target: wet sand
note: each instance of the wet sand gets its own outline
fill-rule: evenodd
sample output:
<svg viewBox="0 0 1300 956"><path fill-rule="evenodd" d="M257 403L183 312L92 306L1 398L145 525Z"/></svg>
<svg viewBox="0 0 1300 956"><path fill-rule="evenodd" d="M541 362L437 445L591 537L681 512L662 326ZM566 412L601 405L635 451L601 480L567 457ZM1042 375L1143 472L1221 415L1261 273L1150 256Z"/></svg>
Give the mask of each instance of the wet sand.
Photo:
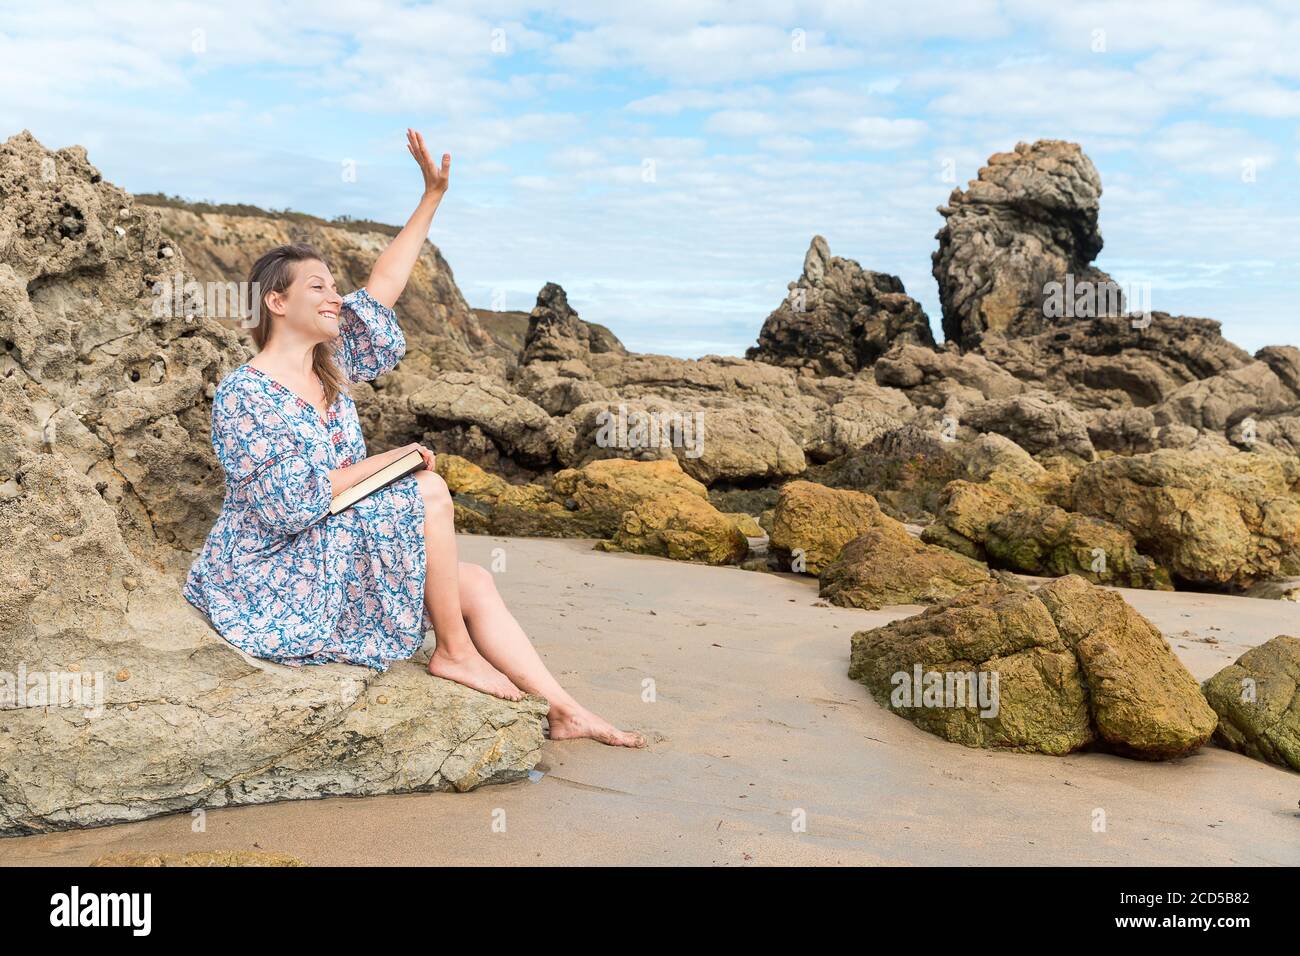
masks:
<svg viewBox="0 0 1300 956"><path fill-rule="evenodd" d="M933 737L878 706L846 674L850 634L920 610L906 606L875 612L817 606L816 580L591 551L591 542L460 536L463 557L488 566L497 547L506 557L498 585L558 677L581 700L616 723L641 730L653 741L646 751L615 750L587 741L545 743L540 778L471 792L315 800L208 811L205 833L193 833L189 813L96 829L0 840L0 864L83 864L107 853L253 849L287 853L317 865L622 864L768 865L773 864L1092 864L1097 865L1300 864L1300 775L1209 746L1185 760L1151 764L1095 753L1058 758L971 750ZM1279 633L1300 634L1300 607L1293 602L1124 590L1125 597L1162 629L1193 674L1203 680L1247 650ZM1105 811L1105 832L1095 832L1096 810Z"/></svg>

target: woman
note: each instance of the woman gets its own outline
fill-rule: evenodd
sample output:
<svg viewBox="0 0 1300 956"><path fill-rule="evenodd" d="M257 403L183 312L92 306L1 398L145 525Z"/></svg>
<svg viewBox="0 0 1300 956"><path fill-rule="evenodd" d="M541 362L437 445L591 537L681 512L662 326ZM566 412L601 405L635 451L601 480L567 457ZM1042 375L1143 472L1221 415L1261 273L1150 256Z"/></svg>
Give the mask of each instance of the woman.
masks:
<svg viewBox="0 0 1300 956"><path fill-rule="evenodd" d="M645 746L641 735L620 731L585 708L559 686L498 594L490 571L458 560L451 497L428 449L416 443L368 458L349 384L387 373L405 353L405 340L393 313L449 181L450 155L435 166L420 135L408 129L408 148L421 168L426 186L417 210L377 261L364 288L340 298L327 265L309 245L289 245L272 250L256 262L249 281L258 292L255 357L223 378L214 395L212 440L228 486L221 513L189 573L183 593L228 641L250 654L291 665L346 661L385 671L389 661L410 658L421 646L428 626L435 630L436 646L428 665L428 673L513 701L525 691L547 698L551 739L589 737L614 746ZM331 517L327 510L333 497L414 448L428 465Z"/></svg>

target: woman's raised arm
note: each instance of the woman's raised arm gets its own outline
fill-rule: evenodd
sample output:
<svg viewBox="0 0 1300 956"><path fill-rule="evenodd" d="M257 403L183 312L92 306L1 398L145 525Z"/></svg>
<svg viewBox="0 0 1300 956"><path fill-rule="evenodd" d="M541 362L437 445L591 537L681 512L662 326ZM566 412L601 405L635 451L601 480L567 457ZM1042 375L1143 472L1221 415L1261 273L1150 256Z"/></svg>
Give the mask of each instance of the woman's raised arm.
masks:
<svg viewBox="0 0 1300 956"><path fill-rule="evenodd" d="M448 186L451 158L449 153L443 153L441 166L435 164L426 147L420 133L408 128L408 149L419 165L424 179L424 192L416 209L402 229L376 261L365 287L372 297L391 309L404 289L428 232L436 210Z"/></svg>

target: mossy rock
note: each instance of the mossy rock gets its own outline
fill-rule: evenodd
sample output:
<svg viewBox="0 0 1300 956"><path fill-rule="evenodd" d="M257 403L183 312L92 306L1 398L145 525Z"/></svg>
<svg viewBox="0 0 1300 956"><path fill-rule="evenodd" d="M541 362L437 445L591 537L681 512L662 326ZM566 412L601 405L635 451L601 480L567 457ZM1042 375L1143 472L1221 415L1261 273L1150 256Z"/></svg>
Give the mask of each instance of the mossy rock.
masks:
<svg viewBox="0 0 1300 956"><path fill-rule="evenodd" d="M844 545L877 525L885 517L873 496L854 491L833 489L807 481L792 481L783 486L771 519L769 547L786 565L810 574L818 574L838 557Z"/></svg>
<svg viewBox="0 0 1300 956"><path fill-rule="evenodd" d="M912 617L852 635L849 676L863 683L879 703L925 730L966 746L1061 755L1080 749L1094 740L1086 689L1075 654L1061 638L1046 607L1034 595L991 583L967 589L954 598ZM916 675L928 682L932 674L940 675L946 689L950 674L959 678L951 683L955 692L963 688L959 675L977 674L991 681L996 674L997 712L989 717L976 700L956 707L957 697L941 699L939 706L906 693Z"/></svg>
<svg viewBox="0 0 1300 956"><path fill-rule="evenodd" d="M991 580L987 569L980 563L942 548L923 543L912 536L899 524L886 517L885 522L847 543L836 559L820 572L821 596L837 606L871 609L900 604L931 604L948 599L968 588Z"/></svg>
<svg viewBox="0 0 1300 956"><path fill-rule="evenodd" d="M1251 650L1207 680L1203 686L1204 696L1220 718L1215 738L1223 746L1256 759L1300 770L1300 638L1280 635Z"/></svg>

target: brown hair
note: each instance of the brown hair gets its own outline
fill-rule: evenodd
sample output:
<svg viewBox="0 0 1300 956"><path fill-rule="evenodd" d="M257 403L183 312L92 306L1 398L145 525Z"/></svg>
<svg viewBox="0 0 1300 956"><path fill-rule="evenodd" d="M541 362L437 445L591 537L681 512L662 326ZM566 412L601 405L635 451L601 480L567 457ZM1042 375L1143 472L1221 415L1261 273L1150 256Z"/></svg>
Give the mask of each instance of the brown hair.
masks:
<svg viewBox="0 0 1300 956"><path fill-rule="evenodd" d="M249 278L250 289L256 290L256 301L251 304L253 315L252 338L259 351L264 347L271 334L271 314L265 305L265 297L271 292L286 292L293 280L295 263L306 261L325 261L323 256L311 245L304 243L295 243L276 247L263 255L253 265ZM333 360L331 346L327 343L318 343L314 348L312 360L313 370L324 385L326 405L332 407L338 396L347 390L347 380Z"/></svg>

